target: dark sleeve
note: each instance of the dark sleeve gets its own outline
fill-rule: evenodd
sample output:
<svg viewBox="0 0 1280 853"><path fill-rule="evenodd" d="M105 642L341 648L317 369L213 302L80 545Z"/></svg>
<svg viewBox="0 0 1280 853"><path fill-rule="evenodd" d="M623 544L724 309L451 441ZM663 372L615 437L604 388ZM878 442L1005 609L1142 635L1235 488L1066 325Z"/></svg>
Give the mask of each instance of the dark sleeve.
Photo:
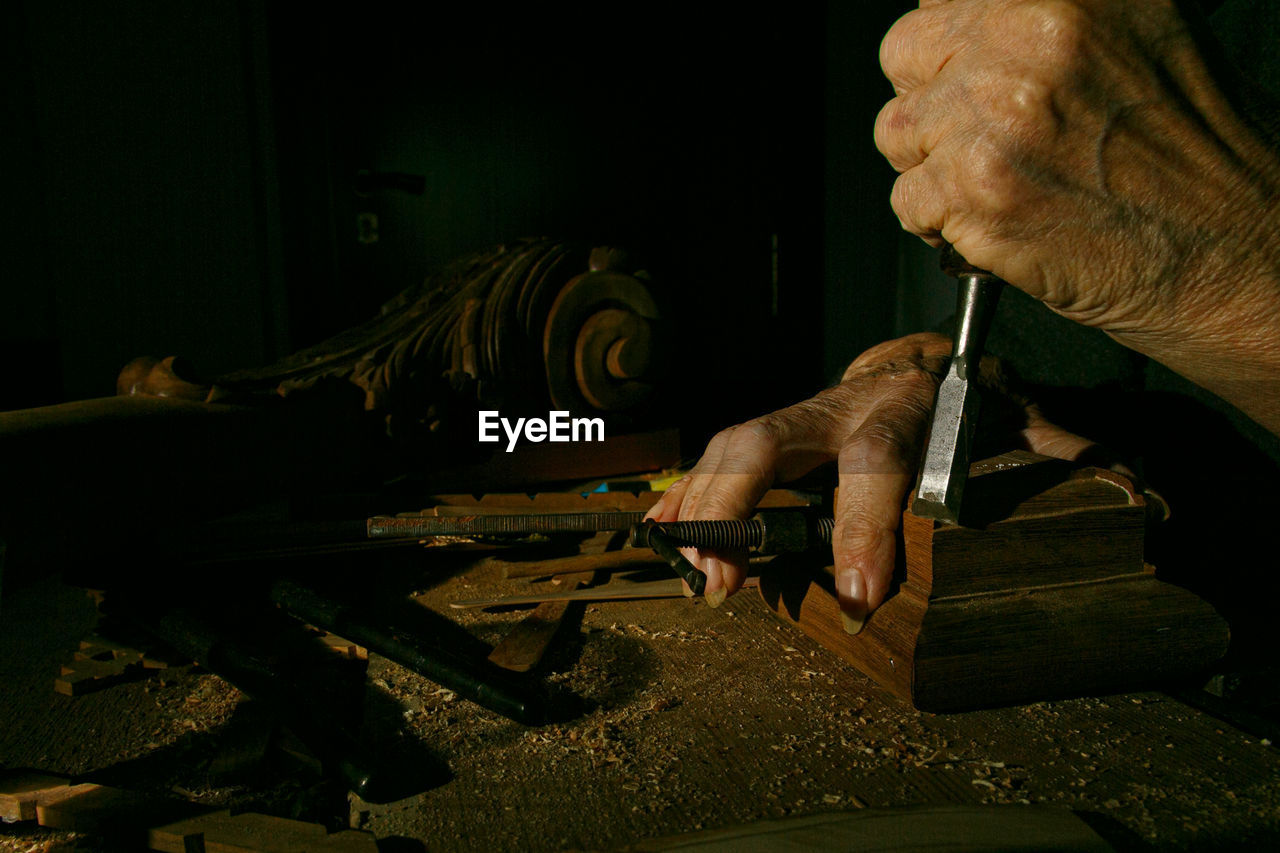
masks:
<svg viewBox="0 0 1280 853"><path fill-rule="evenodd" d="M1274 97L1280 98L1280 26L1280 5L1273 0L1226 0L1209 17L1214 34L1222 46L1224 56Z"/></svg>

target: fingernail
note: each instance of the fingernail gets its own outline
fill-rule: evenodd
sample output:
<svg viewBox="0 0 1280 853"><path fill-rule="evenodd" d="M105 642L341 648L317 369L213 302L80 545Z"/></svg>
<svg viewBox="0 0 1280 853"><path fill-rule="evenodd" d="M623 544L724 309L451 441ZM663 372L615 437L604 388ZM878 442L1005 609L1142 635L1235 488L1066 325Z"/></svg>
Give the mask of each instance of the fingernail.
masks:
<svg viewBox="0 0 1280 853"><path fill-rule="evenodd" d="M718 574L718 561L714 557L698 555L695 558L695 564L702 573L708 578L708 586L713 575L713 568L717 570L714 574ZM703 594L704 601L712 608L717 608L726 598L725 589L723 583L714 590L704 589Z"/></svg>
<svg viewBox="0 0 1280 853"><path fill-rule="evenodd" d="M857 635L862 629L866 620L866 593L865 582L860 571L852 569L836 575L835 582L841 614L843 628L848 634Z"/></svg>
<svg viewBox="0 0 1280 853"><path fill-rule="evenodd" d="M694 593L687 582L682 582L682 592L685 597L690 598L696 597Z"/></svg>
<svg viewBox="0 0 1280 853"><path fill-rule="evenodd" d="M836 575L835 582L837 594L843 607L856 603L865 607L866 601L866 595L865 582L861 572L855 569L850 569Z"/></svg>

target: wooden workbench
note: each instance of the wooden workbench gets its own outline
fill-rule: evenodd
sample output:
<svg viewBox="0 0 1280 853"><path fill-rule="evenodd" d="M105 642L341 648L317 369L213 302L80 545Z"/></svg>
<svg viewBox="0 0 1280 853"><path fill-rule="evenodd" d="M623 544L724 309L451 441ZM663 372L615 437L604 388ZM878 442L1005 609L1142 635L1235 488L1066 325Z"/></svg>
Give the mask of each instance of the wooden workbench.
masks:
<svg viewBox="0 0 1280 853"><path fill-rule="evenodd" d="M1280 834L1280 755L1270 743L1157 691L941 716L916 713L769 613L753 592L741 593L715 611L699 600L635 601L589 605L577 641L560 647L549 662L553 681L587 699L591 710L564 724L529 729L485 711L374 655L369 664L366 724L382 749L416 751L452 776L419 796L377 806L329 789L322 796L287 772L234 783L210 782L209 766L226 742L240 737L246 704L238 692L211 674L188 667L72 699L51 690L57 667L93 622L93 608L83 592L51 581L8 595L0 612L0 765L82 775L95 770L114 785L178 793L205 804L287 813L368 830L380 838L418 839L430 850L611 848L663 836L792 815L925 804L1060 805L1084 814L1115 843L1144 842L1163 849L1274 845ZM423 604L446 614L448 600L528 588L482 571L443 578L418 596ZM521 612L449 614L482 641L495 643ZM41 841L42 831L18 823L0 828L0 846Z"/></svg>

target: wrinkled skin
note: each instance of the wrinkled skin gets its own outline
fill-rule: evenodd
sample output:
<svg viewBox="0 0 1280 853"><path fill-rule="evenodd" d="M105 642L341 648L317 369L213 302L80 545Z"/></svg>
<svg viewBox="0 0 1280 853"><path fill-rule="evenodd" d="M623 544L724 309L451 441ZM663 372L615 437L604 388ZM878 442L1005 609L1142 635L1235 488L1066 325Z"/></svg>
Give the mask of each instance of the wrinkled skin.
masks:
<svg viewBox="0 0 1280 853"><path fill-rule="evenodd" d="M671 486L647 515L659 521L744 518L774 483L795 479L825 462L837 461L839 489L833 543L836 588L843 609L856 631L868 613L882 602L889 588L895 564L896 535L906 494L913 485L915 468L942 369L950 352L950 340L940 335L923 333L878 345L860 356L847 370L840 384L796 405L725 430L715 436L690 474ZM1072 460L1093 447L1090 442L1046 422L1035 407L1016 404L1021 416L1012 420L1014 432L1004 444ZM741 587L746 574L747 554L687 551L692 562L707 575L706 600L715 606Z"/></svg>
<svg viewBox="0 0 1280 853"><path fill-rule="evenodd" d="M881 64L896 93L875 121L876 144L899 173L890 202L905 229L936 245L948 240L971 262L992 271L1069 319L1097 328L1225 398L1271 431L1280 435L1280 110L1228 68L1209 67L1194 30L1172 0L926 0L896 23L881 44ZM896 528L915 470L948 340L920 334L872 348L853 364L840 384L804 402L717 434L690 475L671 487L649 516L661 520L747 517L765 490L829 460L838 460L840 486L834 547L837 591L852 630L884 599L893 572ZM1033 405L1026 407L1023 427L1009 440L1044 454L1073 460L1092 448L1089 442L1046 422ZM707 600L715 605L742 586L745 554L690 553L707 578Z"/></svg>
<svg viewBox="0 0 1280 853"><path fill-rule="evenodd" d="M1280 334L1280 110L1230 69L1209 67L1191 26L1171 0L928 0L894 24L881 45L881 64L897 95L882 110L875 124L876 145L900 173L890 200L904 228L935 244L947 239L972 263L991 270L1068 318L1106 331L1121 343L1152 357L1233 403L1273 432L1280 430Z"/></svg>

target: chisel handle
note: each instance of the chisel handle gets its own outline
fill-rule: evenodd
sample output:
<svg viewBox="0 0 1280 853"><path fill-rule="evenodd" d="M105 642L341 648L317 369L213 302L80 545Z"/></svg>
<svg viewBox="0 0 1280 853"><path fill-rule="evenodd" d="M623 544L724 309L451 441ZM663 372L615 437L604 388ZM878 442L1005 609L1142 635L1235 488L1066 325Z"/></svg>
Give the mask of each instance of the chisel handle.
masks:
<svg viewBox="0 0 1280 853"><path fill-rule="evenodd" d="M969 276L979 276L989 279L999 280L993 273L970 264L950 243L944 243L941 250L940 265L944 273L950 276L958 278Z"/></svg>
<svg viewBox="0 0 1280 853"><path fill-rule="evenodd" d="M961 256L950 243L942 247L941 266L944 272L958 279L956 322L952 356L954 368L965 381L971 378L970 370L976 371L971 377L976 379L976 373L1004 282L992 273L972 265Z"/></svg>

